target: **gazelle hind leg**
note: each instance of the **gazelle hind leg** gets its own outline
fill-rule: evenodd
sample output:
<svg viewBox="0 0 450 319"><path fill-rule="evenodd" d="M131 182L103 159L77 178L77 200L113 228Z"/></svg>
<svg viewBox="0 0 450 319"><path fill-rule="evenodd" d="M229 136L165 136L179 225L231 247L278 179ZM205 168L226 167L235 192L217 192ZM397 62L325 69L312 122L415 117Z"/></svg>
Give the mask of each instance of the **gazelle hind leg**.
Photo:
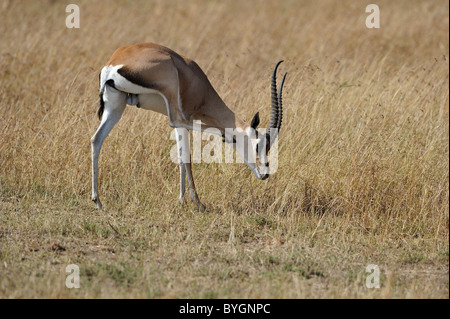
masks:
<svg viewBox="0 0 450 319"><path fill-rule="evenodd" d="M115 89L108 85L106 85L103 97L105 105L104 111L102 117L101 123L91 140L92 164L92 195L91 199L95 202L97 209L103 209L98 194L98 161L101 148L104 141L112 129L121 117L126 106L126 94Z"/></svg>

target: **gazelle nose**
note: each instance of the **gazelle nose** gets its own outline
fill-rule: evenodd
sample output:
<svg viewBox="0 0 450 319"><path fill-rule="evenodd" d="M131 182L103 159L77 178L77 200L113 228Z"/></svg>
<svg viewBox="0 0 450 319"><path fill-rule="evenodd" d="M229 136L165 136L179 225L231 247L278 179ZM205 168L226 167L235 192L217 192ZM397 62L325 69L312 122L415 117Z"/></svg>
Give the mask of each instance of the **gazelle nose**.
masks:
<svg viewBox="0 0 450 319"><path fill-rule="evenodd" d="M268 178L269 176L269 174L267 173L261 173L259 169L257 168L256 168L252 170L255 176L260 180L264 180Z"/></svg>

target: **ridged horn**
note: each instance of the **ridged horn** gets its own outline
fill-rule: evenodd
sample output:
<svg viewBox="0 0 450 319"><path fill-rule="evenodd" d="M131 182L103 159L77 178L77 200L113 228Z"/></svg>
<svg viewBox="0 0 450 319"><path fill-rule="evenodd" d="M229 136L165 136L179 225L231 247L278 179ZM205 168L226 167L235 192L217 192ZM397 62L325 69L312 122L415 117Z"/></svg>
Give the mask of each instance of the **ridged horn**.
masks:
<svg viewBox="0 0 450 319"><path fill-rule="evenodd" d="M287 73L284 74L284 75L278 91L278 119L277 124L278 132L280 131L281 127L283 114L282 103L282 92Z"/></svg>
<svg viewBox="0 0 450 319"><path fill-rule="evenodd" d="M284 76L279 89L277 93L277 87L276 78L277 70L279 66L284 60L280 60L276 65L273 71L271 81L271 115L268 129L266 133L266 142L267 152L269 152L271 146L276 139L278 134L279 129L281 128L282 118L282 91L287 72Z"/></svg>

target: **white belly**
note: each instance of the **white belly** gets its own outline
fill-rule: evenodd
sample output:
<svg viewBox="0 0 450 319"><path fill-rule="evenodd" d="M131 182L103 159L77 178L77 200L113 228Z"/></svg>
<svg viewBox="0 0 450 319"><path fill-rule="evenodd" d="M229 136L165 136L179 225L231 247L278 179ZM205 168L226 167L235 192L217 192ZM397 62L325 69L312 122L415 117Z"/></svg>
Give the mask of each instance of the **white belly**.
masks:
<svg viewBox="0 0 450 319"><path fill-rule="evenodd" d="M138 96L138 100L142 109L150 110L163 114L167 116L167 109L166 104L163 98L160 94L153 94L149 93L151 94L139 94Z"/></svg>

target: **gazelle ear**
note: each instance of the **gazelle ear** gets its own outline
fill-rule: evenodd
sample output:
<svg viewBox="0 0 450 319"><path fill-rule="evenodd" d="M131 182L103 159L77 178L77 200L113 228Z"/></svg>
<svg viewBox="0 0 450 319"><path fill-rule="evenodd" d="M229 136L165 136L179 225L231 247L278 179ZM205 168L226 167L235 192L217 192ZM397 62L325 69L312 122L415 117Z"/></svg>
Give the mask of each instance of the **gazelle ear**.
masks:
<svg viewBox="0 0 450 319"><path fill-rule="evenodd" d="M253 129L256 129L257 127L260 123L259 112L257 112L254 116L251 122L251 124L250 124Z"/></svg>

